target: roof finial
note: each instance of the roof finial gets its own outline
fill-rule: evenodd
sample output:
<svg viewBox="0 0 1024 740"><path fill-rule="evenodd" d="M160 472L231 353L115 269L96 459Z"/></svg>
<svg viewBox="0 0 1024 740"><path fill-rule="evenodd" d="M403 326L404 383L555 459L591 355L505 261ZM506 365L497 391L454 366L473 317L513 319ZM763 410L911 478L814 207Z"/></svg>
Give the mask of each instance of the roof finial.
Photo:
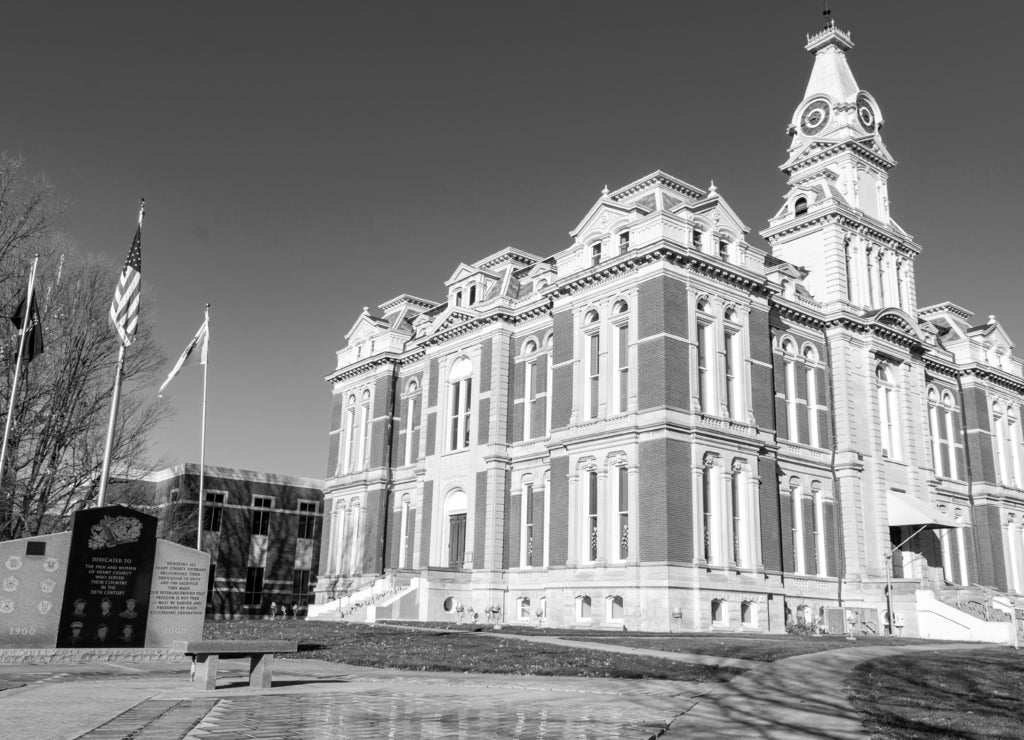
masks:
<svg viewBox="0 0 1024 740"><path fill-rule="evenodd" d="M824 28L827 29L831 28L835 22L831 18L831 10L829 6L829 0L824 0L824 6L823 15L825 18L825 23Z"/></svg>
<svg viewBox="0 0 1024 740"><path fill-rule="evenodd" d="M605 185L602 191L602 196L606 198L609 194L609 189L607 185Z"/></svg>
<svg viewBox="0 0 1024 740"><path fill-rule="evenodd" d="M717 188L715 185L713 180L711 180L710 185L708 192L709 195L713 195L717 194Z"/></svg>

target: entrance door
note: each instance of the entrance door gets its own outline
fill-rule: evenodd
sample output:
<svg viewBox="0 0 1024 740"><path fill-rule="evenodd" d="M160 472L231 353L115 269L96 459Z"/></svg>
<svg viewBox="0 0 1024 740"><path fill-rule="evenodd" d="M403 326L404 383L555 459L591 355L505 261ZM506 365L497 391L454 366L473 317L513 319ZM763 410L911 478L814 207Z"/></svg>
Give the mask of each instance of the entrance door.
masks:
<svg viewBox="0 0 1024 740"><path fill-rule="evenodd" d="M461 568L464 560L465 550L466 526L466 513L451 515L449 519L449 536L448 563L449 567L457 568Z"/></svg>

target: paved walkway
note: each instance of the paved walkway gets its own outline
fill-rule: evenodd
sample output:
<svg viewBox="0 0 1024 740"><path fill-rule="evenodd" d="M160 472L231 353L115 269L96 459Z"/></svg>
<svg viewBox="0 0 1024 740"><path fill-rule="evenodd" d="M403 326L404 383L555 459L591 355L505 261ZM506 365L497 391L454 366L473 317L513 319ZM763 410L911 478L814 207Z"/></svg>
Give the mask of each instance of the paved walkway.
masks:
<svg viewBox="0 0 1024 740"><path fill-rule="evenodd" d="M519 738L856 738L865 737L856 714L845 699L842 683L849 670L862 660L914 650L937 650L936 645L906 648L853 648L797 657L769 664L740 660L749 671L727 684L413 672L364 668L312 660L277 660L273 689L252 690L247 687L247 661L223 661L216 693L191 688L187 662L99 663L72 665L0 665L0 710L4 736L22 739L80 738L84 740L214 738ZM515 636L524 639L740 667L736 659L697 656L532 636Z"/></svg>

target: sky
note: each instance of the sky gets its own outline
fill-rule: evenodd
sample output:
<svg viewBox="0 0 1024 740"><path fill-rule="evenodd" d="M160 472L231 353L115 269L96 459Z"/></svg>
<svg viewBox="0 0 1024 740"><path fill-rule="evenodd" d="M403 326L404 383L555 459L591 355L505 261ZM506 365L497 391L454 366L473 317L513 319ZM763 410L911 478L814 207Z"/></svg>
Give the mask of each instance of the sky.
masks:
<svg viewBox="0 0 1024 740"><path fill-rule="evenodd" d="M509 245L546 257L571 245L568 235L602 193L660 169L701 187L714 184L752 230L747 241L764 246L758 233L782 203L788 122L802 98L813 60L802 46L823 24L821 0L644 1L534 1L221 2L46 2L9 4L0 33L0 150L25 157L27 170L44 173L71 207L61 227L85 249L122 264L134 232L138 198L146 197L142 277L153 288L154 304L145 315L172 364L201 323L205 303L212 303L206 464L320 479L326 474L331 389L324 379L358 314L403 293L443 301L444 284L461 262L472 262ZM976 313L978 324L994 313L1017 342L1024 341L1024 311L1017 227L1024 200L1018 29L1024 26L1024 3L1006 0L971 3L936 0L832 0L833 19L856 43L847 59L860 86L875 95L886 123L882 137L898 164L889 177L892 215L925 248L916 265L919 306L950 300ZM152 459L167 464L199 461L203 372L188 367L165 392L175 417L153 432Z"/></svg>

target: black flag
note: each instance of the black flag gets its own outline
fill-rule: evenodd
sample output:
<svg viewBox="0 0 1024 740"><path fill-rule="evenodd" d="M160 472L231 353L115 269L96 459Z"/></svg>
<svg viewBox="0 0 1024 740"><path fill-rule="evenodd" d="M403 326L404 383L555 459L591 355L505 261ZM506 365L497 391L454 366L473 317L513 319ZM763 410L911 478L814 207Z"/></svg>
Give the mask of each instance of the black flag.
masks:
<svg viewBox="0 0 1024 740"><path fill-rule="evenodd" d="M25 341L25 361L29 362L44 351L43 342L42 327L39 318L38 304L33 288L29 320L29 327ZM26 287L10 319L19 330L24 326L26 317L26 305L28 301L28 291Z"/></svg>

